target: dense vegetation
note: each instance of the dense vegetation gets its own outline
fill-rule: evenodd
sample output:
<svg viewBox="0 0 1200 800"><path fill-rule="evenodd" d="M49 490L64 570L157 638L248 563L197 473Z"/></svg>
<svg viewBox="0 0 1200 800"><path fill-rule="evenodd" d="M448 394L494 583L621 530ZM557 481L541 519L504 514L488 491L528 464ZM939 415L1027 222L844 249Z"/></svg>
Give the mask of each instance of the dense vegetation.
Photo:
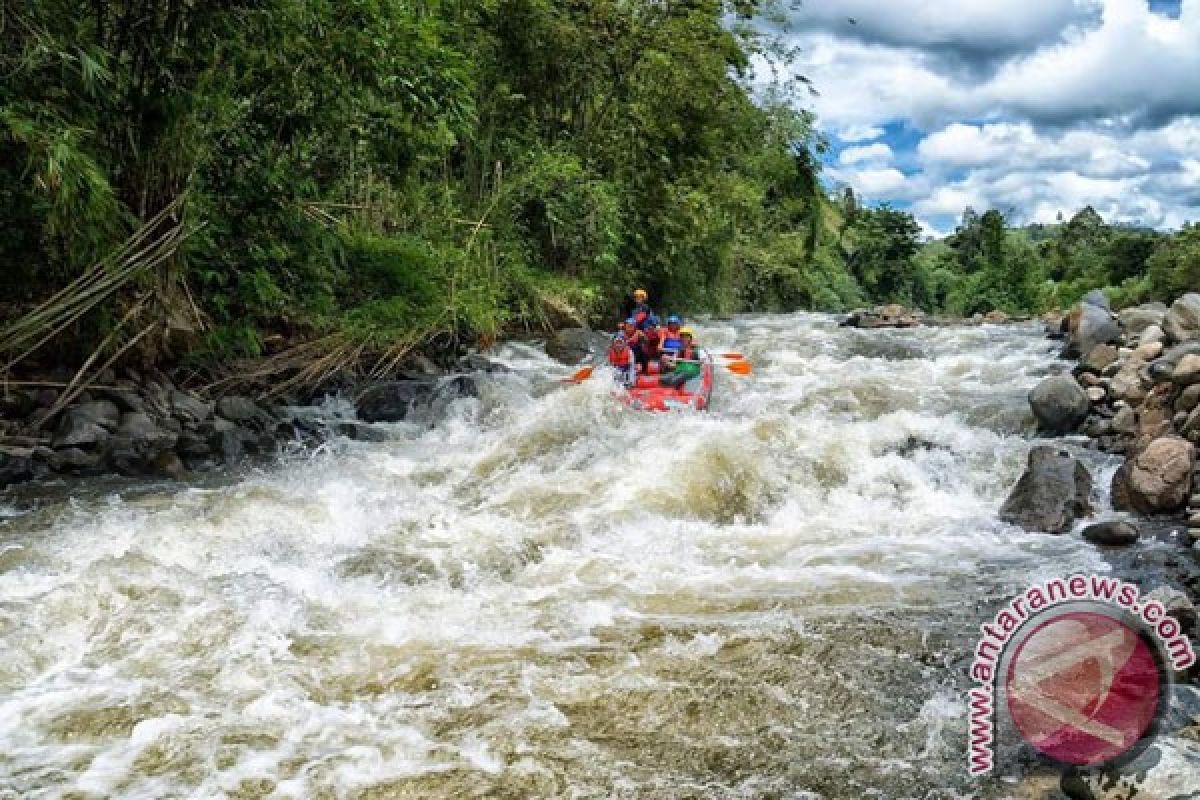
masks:
<svg viewBox="0 0 1200 800"><path fill-rule="evenodd" d="M140 226L183 196L181 209L152 233L180 221L187 238L162 258L129 261L129 275L95 301L43 311L44 318L67 322L55 358L82 360L102 339L110 352L149 330L134 352L149 360L188 358L209 363L309 342L299 361L336 351L335 367L368 353L392 356L416 342L486 339L519 326L538 326L575 313L610 315L631 285L645 285L661 305L693 309L834 306L861 299L832 258L814 258L823 217L811 119L790 105L785 85L751 95L750 58L776 45L742 24L767 4L740 0L471 0L115 0L93 3L34 0L0 6L0 136L6 156L0 163L0 308L14 316L66 288L72 303L95 268L114 274L113 253Z"/></svg>
<svg viewBox="0 0 1200 800"><path fill-rule="evenodd" d="M754 55L788 56L748 21L771 10L772 0L115 0L89 3L31 0L0 5L0 144L0 314L0 353L9 365L30 351L40 362L101 368L119 356L154 363L187 361L205 375L232 359L272 355L275 365L253 367L261 379L300 371L309 383L357 363L388 370L413 346L433 342L436 349L584 316L608 322L629 287L645 285L659 307L700 311L826 309L895 300L942 311L1033 310L1068 303L1082 288L1110 284L1124 300L1161 297L1196 283L1200 233L1191 228L1174 237L1107 226L1091 211L1053 228L1009 229L998 212L968 213L954 237L924 246L911 215L890 208L859 209L852 196L825 197L818 175L819 138L786 84L751 90Z"/></svg>
<svg viewBox="0 0 1200 800"><path fill-rule="evenodd" d="M1117 307L1153 300L1170 301L1183 292L1200 289L1200 226L1189 226L1175 233L1108 224L1090 206L1053 225L1010 226L1001 212L991 209L981 215L968 207L954 233L945 239L922 242L917 221L908 213L890 208L858 209L851 191L834 200L845 220L840 232L839 250L851 274L873 302L897 302L959 317L998 309L1015 315L1070 307L1089 289L1104 288Z"/></svg>

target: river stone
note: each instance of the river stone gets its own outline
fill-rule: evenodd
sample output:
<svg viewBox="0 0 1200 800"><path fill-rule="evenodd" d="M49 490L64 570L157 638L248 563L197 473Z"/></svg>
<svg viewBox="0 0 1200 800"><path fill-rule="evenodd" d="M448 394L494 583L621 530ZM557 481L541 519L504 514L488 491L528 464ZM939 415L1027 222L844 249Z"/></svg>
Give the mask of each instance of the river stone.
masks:
<svg viewBox="0 0 1200 800"><path fill-rule="evenodd" d="M75 447L83 445L91 446L106 441L119 422L120 412L111 401L96 401L69 408L65 411L58 425L52 444L55 449Z"/></svg>
<svg viewBox="0 0 1200 800"><path fill-rule="evenodd" d="M1166 335L1160 325L1150 325L1142 331L1138 338L1139 342L1142 344L1159 343L1166 344Z"/></svg>
<svg viewBox="0 0 1200 800"><path fill-rule="evenodd" d="M1086 419L1091 405L1086 393L1073 378L1065 375L1050 376L1040 382L1029 394L1028 401L1041 429L1051 433L1061 434L1073 431Z"/></svg>
<svg viewBox="0 0 1200 800"><path fill-rule="evenodd" d="M1162 355L1164 348L1163 341L1151 341L1142 343L1133 351L1132 356L1140 361L1147 362L1153 361Z"/></svg>
<svg viewBox="0 0 1200 800"><path fill-rule="evenodd" d="M154 469L158 474L178 480L183 480L187 474L187 469L178 455L169 449L158 454L155 458L153 464Z"/></svg>
<svg viewBox="0 0 1200 800"><path fill-rule="evenodd" d="M404 420L417 411L438 411L455 398L466 396L478 396L478 385L471 376L461 375L437 381L395 381L371 387L362 393L355 402L359 418L366 422L395 422Z"/></svg>
<svg viewBox="0 0 1200 800"><path fill-rule="evenodd" d="M1099 403L1103 401L1107 395L1105 389L1098 386L1097 386L1086 389L1085 393L1092 403Z"/></svg>
<svg viewBox="0 0 1200 800"><path fill-rule="evenodd" d="M1190 493L1195 447L1187 440L1174 436L1163 436L1152 441L1140 452L1125 462L1114 474L1112 482L1112 506L1118 510L1130 510L1148 514L1172 513L1183 509Z"/></svg>
<svg viewBox="0 0 1200 800"><path fill-rule="evenodd" d="M1183 356L1175 366L1171 374L1171 380L1181 386L1189 386L1200 382L1200 355L1188 354Z"/></svg>
<svg viewBox="0 0 1200 800"><path fill-rule="evenodd" d="M1145 602L1156 601L1164 607L1168 616L1172 617L1178 621L1185 632L1189 632L1195 628L1197 621L1197 611L1193 603L1185 593L1169 586L1160 586L1145 595Z"/></svg>
<svg viewBox="0 0 1200 800"><path fill-rule="evenodd" d="M1101 344L1091 349L1081 363L1083 367L1093 372L1102 373L1105 368L1117 360L1118 352L1116 347L1110 344Z"/></svg>
<svg viewBox="0 0 1200 800"><path fill-rule="evenodd" d="M1122 405L1116 412L1112 420L1112 428L1115 433L1127 435L1131 435L1135 433L1137 429L1137 415L1133 408L1127 405Z"/></svg>
<svg viewBox="0 0 1200 800"><path fill-rule="evenodd" d="M62 448L55 451L54 465L56 469L66 469L85 473L89 473L97 470L102 460L101 454L94 452L89 452L77 447Z"/></svg>
<svg viewBox="0 0 1200 800"><path fill-rule="evenodd" d="M0 489L10 485L27 481L33 478L34 474L33 463L31 457L0 452Z"/></svg>
<svg viewBox="0 0 1200 800"><path fill-rule="evenodd" d="M241 396L227 396L219 399L216 406L217 413L222 417L233 422L245 422L254 418L260 413L259 407L249 398Z"/></svg>
<svg viewBox="0 0 1200 800"><path fill-rule="evenodd" d="M1165 736L1155 740L1134 759L1125 763L1098 769L1066 771L1060 787L1071 800L1188 800L1195 797L1200 783L1200 743L1176 736Z"/></svg>
<svg viewBox="0 0 1200 800"><path fill-rule="evenodd" d="M1127 333L1134 335L1142 335L1149 327L1158 326L1162 323L1167 311L1166 305L1161 303L1151 303L1124 309L1117 313L1121 327Z"/></svg>
<svg viewBox="0 0 1200 800"><path fill-rule="evenodd" d="M1095 306L1106 310L1110 310L1110 302L1106 294L1101 289L1093 289L1088 292L1082 297L1080 303Z"/></svg>
<svg viewBox="0 0 1200 800"><path fill-rule="evenodd" d="M560 362L569 365L575 365L593 356L597 356L607 351L609 340L607 335L584 328L569 328L555 332L546 342L545 347L547 355Z"/></svg>
<svg viewBox="0 0 1200 800"><path fill-rule="evenodd" d="M213 412L212 404L204 401L192 394L179 390L173 390L170 395L171 405L175 416L185 423L193 427L209 418Z"/></svg>
<svg viewBox="0 0 1200 800"><path fill-rule="evenodd" d="M1092 478L1086 467L1067 453L1048 446L1036 446L1029 452L1027 467L1001 508L999 515L1002 520L1030 531L1043 531L1053 533L1064 533L1071 529L1075 519L1091 511Z"/></svg>
<svg viewBox="0 0 1200 800"><path fill-rule="evenodd" d="M1200 403L1200 384L1195 384L1185 388L1179 395L1175 402L1175 408L1180 411L1189 412L1196 408Z"/></svg>
<svg viewBox="0 0 1200 800"><path fill-rule="evenodd" d="M1088 353L1097 345L1111 343L1118 339L1121 332L1118 323L1107 308L1090 303L1082 303L1073 310L1071 317L1071 333L1065 353L1070 357L1076 357Z"/></svg>
<svg viewBox="0 0 1200 800"><path fill-rule="evenodd" d="M1175 300L1165 317L1163 323L1163 328L1169 340L1173 342L1185 342L1200 337L1200 294L1194 293L1188 293Z"/></svg>
<svg viewBox="0 0 1200 800"><path fill-rule="evenodd" d="M1129 522L1118 520L1111 520L1087 526L1082 532L1082 538L1094 544L1106 546L1125 546L1135 543L1139 537L1139 530Z"/></svg>
<svg viewBox="0 0 1200 800"><path fill-rule="evenodd" d="M0 393L0 418L17 420L22 419L32 414L38 407L34 394L22 391Z"/></svg>

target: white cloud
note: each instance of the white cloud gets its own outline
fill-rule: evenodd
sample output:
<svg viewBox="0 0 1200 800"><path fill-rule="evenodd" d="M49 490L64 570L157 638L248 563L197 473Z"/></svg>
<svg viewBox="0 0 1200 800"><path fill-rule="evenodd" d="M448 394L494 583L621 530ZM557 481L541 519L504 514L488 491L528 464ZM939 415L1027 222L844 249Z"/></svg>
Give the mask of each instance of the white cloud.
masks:
<svg viewBox="0 0 1200 800"><path fill-rule="evenodd" d="M908 179L904 173L897 169L889 168L870 168L843 172L838 174L844 182L853 187L858 193L869 201L874 202L886 200L893 198L903 189Z"/></svg>
<svg viewBox="0 0 1200 800"><path fill-rule="evenodd" d="M884 136L886 132L885 129L877 126L861 125L851 125L836 132L836 136L843 142L853 143L876 140Z"/></svg>
<svg viewBox="0 0 1200 800"><path fill-rule="evenodd" d="M846 148L839 154L839 162L843 165L848 166L867 163L875 165L882 165L890 163L893 158L893 152L890 146L880 141L869 145Z"/></svg>

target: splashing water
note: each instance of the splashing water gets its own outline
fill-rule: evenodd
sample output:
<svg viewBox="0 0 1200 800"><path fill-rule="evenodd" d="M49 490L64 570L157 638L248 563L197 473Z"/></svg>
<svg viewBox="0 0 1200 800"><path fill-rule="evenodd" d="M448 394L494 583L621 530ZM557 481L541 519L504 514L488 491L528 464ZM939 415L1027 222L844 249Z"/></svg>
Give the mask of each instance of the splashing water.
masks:
<svg viewBox="0 0 1200 800"><path fill-rule="evenodd" d="M701 339L716 349L741 349L756 365L754 378L720 375L711 414L644 414L621 407L600 375L582 386L548 390L550 380L569 373L526 345L511 345L500 355L517 371L494 378L434 427L395 425L389 443L332 442L317 453L262 471L191 486L49 486L33 505L0 504L0 796L55 797L407 798L492 797L818 798L1003 796L1001 789L966 778L964 689L975 629L1005 598L1037 579L1101 565L1076 537L1029 536L996 521L994 512L1019 473L1028 447L1025 392L1052 364L1050 348L1033 327L925 329L871 333L839 329L831 317L754 316L700 326Z"/></svg>

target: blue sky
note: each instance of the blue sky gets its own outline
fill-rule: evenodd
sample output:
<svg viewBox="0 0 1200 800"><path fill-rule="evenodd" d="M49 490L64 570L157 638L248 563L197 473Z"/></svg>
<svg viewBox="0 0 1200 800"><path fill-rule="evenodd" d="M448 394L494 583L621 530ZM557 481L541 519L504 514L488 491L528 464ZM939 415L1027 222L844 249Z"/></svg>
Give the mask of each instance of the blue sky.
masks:
<svg viewBox="0 0 1200 800"><path fill-rule="evenodd" d="M1017 222L1050 221L1091 204L1109 220L1169 229L1200 218L1200 0L854 0L804 0L775 23L776 31L800 52L791 70L811 80L819 94L800 101L818 114L818 125L830 143L825 173L828 185L850 185L869 202L911 209L931 235L950 232L965 206L1000 209ZM772 71L768 62L759 61L759 78L765 81Z"/></svg>

